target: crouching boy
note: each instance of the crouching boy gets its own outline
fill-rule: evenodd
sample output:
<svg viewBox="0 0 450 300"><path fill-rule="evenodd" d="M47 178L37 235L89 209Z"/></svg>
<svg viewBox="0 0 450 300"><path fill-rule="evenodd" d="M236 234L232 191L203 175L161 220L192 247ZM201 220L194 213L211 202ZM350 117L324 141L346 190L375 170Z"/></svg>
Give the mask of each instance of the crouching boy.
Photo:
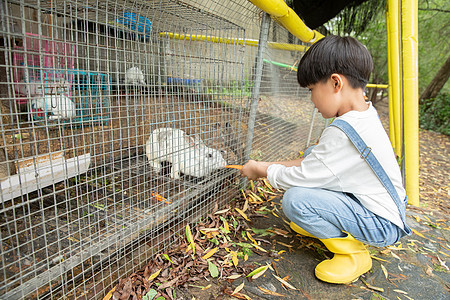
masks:
<svg viewBox="0 0 450 300"><path fill-rule="evenodd" d="M371 258L364 244L372 245L380 247L396 243L402 236L412 234L405 222L405 211L407 200L398 164L388 137L372 104L364 100L364 90L373 67L372 57L364 45L350 37L327 36L311 46L299 62L297 78L300 85L310 90L312 102L324 118L336 118L323 132L318 143L307 156L297 160L280 162L259 162L251 160L245 164L241 171L242 176L252 179L266 177L274 187L286 190L282 203L283 211L290 220L292 229L300 234L317 238L334 254L334 258L319 263L315 269L315 276L321 280L332 283L347 283L353 281L372 268Z"/></svg>

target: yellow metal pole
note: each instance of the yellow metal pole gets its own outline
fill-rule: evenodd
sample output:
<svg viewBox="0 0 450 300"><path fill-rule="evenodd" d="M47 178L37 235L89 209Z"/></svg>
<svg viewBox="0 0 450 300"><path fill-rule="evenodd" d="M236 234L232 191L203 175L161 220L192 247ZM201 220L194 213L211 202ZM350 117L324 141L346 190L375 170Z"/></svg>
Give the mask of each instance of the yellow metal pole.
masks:
<svg viewBox="0 0 450 300"><path fill-rule="evenodd" d="M389 137L392 145L397 156L398 156L397 152L395 151L396 147L394 118L393 91L392 82L393 82L392 67L392 60L391 49L392 45L390 40L391 38L391 27L390 23L391 23L389 11L387 11L386 14L387 37L388 59L388 75L389 79L388 94L389 116Z"/></svg>
<svg viewBox="0 0 450 300"><path fill-rule="evenodd" d="M227 38L222 38L213 36L201 35L181 34L169 32L161 32L160 35L161 37L179 40L200 41L206 41L215 43L234 44L245 45L257 47L259 44L258 40L249 39ZM292 44L286 43L268 42L268 47L274 49L292 51L297 51L301 52L305 51L308 47L303 45Z"/></svg>
<svg viewBox="0 0 450 300"><path fill-rule="evenodd" d="M248 0L262 10L270 15L276 21L286 28L290 32L299 39L304 42L313 43L322 38L324 36L318 32L307 27L294 11L282 0Z"/></svg>
<svg viewBox="0 0 450 300"><path fill-rule="evenodd" d="M402 118L401 111L402 113L401 100L401 70L400 63L401 57L400 46L399 13L399 0L389 0L388 5L388 52L389 84L390 88L389 93L389 106L390 128L390 134L391 142L398 157L402 157Z"/></svg>
<svg viewBox="0 0 450 300"><path fill-rule="evenodd" d="M402 0L402 51L403 79L404 139L405 186L410 204L419 206L419 141L418 118L418 0Z"/></svg>
<svg viewBox="0 0 450 300"><path fill-rule="evenodd" d="M379 88L384 89L390 87L386 84L373 84L369 83L365 86L368 88Z"/></svg>

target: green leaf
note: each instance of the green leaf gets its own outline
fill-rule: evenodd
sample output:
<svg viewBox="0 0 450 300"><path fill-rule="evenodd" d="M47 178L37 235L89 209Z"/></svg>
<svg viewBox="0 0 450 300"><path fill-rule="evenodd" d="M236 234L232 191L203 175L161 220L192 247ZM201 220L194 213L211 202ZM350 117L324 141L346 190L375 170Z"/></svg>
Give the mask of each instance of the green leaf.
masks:
<svg viewBox="0 0 450 300"><path fill-rule="evenodd" d="M173 264L174 264L174 263L167 254L163 254L163 257L167 260Z"/></svg>
<svg viewBox="0 0 450 300"><path fill-rule="evenodd" d="M218 277L219 273L217 266L210 261L208 259L208 269L210 273L210 275L214 278Z"/></svg>
<svg viewBox="0 0 450 300"><path fill-rule="evenodd" d="M159 293L156 290L152 289L150 289L146 295L145 293L145 296L141 299L146 300L153 300L153 298Z"/></svg>

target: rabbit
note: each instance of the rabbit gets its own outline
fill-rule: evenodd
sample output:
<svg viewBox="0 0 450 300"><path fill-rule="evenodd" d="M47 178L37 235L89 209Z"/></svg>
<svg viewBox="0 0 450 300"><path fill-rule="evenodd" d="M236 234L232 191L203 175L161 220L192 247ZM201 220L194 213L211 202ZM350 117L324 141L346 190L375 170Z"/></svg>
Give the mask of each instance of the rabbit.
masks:
<svg viewBox="0 0 450 300"><path fill-rule="evenodd" d="M125 84L128 85L146 85L146 83L144 80L144 75L142 71L137 67L132 67L127 70L125 76Z"/></svg>
<svg viewBox="0 0 450 300"><path fill-rule="evenodd" d="M146 154L150 164L158 172L162 170L161 162L169 162L172 164L170 174L171 179L180 179L180 173L195 177L203 177L215 170L226 166L227 164L220 151L208 147L199 139L195 139L186 135L184 131L172 128L160 128L153 131L146 143Z"/></svg>
<svg viewBox="0 0 450 300"><path fill-rule="evenodd" d="M52 113L47 118L51 120L63 118L64 119L72 118L76 117L76 107L74 103L70 98L66 96L61 94L62 95L46 95L42 97L34 98L31 102L31 107L34 109L42 109L46 113Z"/></svg>

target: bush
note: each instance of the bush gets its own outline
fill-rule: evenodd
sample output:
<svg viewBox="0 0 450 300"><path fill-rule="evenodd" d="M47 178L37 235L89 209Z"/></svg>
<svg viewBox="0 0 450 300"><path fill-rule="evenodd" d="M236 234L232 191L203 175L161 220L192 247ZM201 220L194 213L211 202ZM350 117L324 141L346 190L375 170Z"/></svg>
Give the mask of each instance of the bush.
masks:
<svg viewBox="0 0 450 300"><path fill-rule="evenodd" d="M419 107L419 124L420 128L421 128L438 132L448 135L450 135L450 126L449 122L450 118L450 93L443 93L434 98L423 100Z"/></svg>

